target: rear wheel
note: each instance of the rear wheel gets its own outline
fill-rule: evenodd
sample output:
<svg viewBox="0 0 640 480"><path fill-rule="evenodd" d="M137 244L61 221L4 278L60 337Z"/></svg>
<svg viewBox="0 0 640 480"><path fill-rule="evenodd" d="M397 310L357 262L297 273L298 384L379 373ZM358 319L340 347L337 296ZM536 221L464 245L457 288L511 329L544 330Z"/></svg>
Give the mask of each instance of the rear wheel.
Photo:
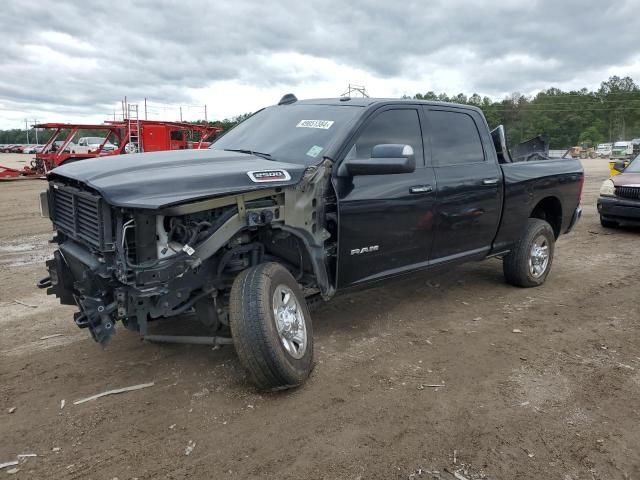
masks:
<svg viewBox="0 0 640 480"><path fill-rule="evenodd" d="M619 223L615 221L607 219L602 216L600 216L600 222L603 228L617 228L619 227Z"/></svg>
<svg viewBox="0 0 640 480"><path fill-rule="evenodd" d="M247 370L256 386L263 390L280 390L298 386L304 382L312 369L313 355L313 335L311 319L304 297L299 285L286 268L276 263L265 263L243 271L234 281L230 297L230 325L235 347L240 361Z"/></svg>
<svg viewBox="0 0 640 480"><path fill-rule="evenodd" d="M555 235L549 223L543 220L535 218L529 218L527 224L526 230L516 246L503 260L503 269L505 277L508 283L522 287L535 287L544 283L552 265L555 245Z"/></svg>

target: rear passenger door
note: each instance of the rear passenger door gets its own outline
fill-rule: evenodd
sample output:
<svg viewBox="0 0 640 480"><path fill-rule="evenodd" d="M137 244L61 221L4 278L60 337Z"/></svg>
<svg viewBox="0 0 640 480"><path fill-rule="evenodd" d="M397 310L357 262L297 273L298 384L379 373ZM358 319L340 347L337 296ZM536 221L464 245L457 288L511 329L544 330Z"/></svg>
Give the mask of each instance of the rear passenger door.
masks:
<svg viewBox="0 0 640 480"><path fill-rule="evenodd" d="M437 184L436 229L430 263L439 263L469 256L483 256L489 252L497 231L501 214L503 190L502 172L490 147L487 128L483 118L478 112L466 109L443 109L430 106L425 107L428 133L430 139L432 160ZM483 140L481 132L487 137Z"/></svg>

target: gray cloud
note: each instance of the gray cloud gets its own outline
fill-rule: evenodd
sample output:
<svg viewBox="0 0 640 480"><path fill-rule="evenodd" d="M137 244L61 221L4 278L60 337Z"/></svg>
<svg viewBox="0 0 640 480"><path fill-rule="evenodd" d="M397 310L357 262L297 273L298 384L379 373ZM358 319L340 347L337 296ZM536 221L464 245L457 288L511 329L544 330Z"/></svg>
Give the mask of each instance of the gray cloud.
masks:
<svg viewBox="0 0 640 480"><path fill-rule="evenodd" d="M440 69L457 72L465 79L466 91L499 96L510 91L526 91L565 82L576 82L588 74L627 64L639 54L637 21L640 0L614 1L601 5L575 0L534 0L524 4L520 0L484 1L409 0L402 2L355 0L347 3L336 0L319 2L238 0L223 2L157 0L105 2L80 0L55 2L7 0L0 10L0 103L13 110L60 110L89 113L106 109L125 95L135 98L148 97L161 102L193 102L184 89L205 87L216 81L231 80L260 87L278 85L294 86L303 81L319 81L324 77L321 70L296 71L269 60L272 55L291 52L323 58L365 70L377 77L416 81L426 73L437 76ZM422 91L433 89L433 85L425 84Z"/></svg>

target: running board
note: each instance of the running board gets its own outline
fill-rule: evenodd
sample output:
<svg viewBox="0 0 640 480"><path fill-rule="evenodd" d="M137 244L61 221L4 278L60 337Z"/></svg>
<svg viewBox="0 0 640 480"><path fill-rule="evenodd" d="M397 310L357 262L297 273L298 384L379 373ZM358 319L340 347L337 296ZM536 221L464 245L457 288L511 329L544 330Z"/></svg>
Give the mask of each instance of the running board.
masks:
<svg viewBox="0 0 640 480"><path fill-rule="evenodd" d="M234 344L232 338L228 337L218 337L196 336L184 336L162 335L146 335L142 337L142 339L149 342L156 343L168 343L187 344L210 345L217 346Z"/></svg>

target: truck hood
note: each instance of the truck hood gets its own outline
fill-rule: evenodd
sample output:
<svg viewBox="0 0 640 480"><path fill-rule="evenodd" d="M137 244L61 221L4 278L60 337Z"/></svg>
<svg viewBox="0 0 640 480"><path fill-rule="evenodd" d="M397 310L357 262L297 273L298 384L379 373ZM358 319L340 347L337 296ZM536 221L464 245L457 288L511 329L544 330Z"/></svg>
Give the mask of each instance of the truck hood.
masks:
<svg viewBox="0 0 640 480"><path fill-rule="evenodd" d="M629 186L635 186L640 185L640 173L623 173L625 172L619 174L612 177L611 179L616 187Z"/></svg>
<svg viewBox="0 0 640 480"><path fill-rule="evenodd" d="M212 197L296 184L300 181L307 166L268 160L257 156L240 153L206 149L171 151L101 157L79 161L58 167L49 173L49 180L71 179L82 183L98 191L110 205L125 207L155 209L189 201Z"/></svg>

